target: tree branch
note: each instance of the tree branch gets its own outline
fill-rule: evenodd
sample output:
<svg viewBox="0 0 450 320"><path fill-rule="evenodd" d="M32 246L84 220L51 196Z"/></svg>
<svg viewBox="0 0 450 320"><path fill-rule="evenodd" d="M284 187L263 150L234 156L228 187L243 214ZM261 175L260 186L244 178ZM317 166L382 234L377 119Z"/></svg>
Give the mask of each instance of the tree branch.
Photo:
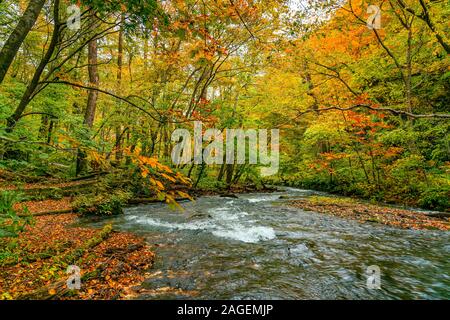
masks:
<svg viewBox="0 0 450 320"><path fill-rule="evenodd" d="M156 121L161 122L161 119L158 119L154 117L151 113L124 97L119 96L111 92L98 88L70 82L68 81L60 80L58 81L43 81L39 83L43 84L47 83L58 84L64 84L84 89L97 91L104 94L111 96L119 100L123 101L137 109L143 112Z"/></svg>
<svg viewBox="0 0 450 320"><path fill-rule="evenodd" d="M344 108L335 106L327 107L319 109L309 109L305 111L298 113L297 118L307 113L313 112L328 111L332 110L347 111L352 110L358 108L365 108L370 110L379 111L384 111L389 112L395 115L402 115L407 116L413 118L433 118L450 119L450 114L415 114L405 111L384 107L375 107L371 105L365 104L359 104Z"/></svg>

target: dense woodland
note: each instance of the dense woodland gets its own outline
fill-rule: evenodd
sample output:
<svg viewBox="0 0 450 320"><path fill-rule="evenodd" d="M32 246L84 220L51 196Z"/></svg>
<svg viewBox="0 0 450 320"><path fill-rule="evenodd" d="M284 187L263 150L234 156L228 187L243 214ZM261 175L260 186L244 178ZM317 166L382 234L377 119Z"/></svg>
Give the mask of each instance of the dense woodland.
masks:
<svg viewBox="0 0 450 320"><path fill-rule="evenodd" d="M6 1L1 2L0 105L0 165L3 179L26 182L41 178L67 180L100 173L109 197L128 198L133 194L155 195L170 202L180 195L188 196L177 188L225 189L238 184L262 186L268 183L289 185L353 195L378 201L394 202L444 210L449 207L450 169L449 119L450 85L448 22L450 9L446 1L318 1L156 1L79 1L75 3L58 0ZM257 166L232 164L173 166L170 156L173 145L171 134L176 127L192 130L194 120L203 122L204 128L280 128L280 170L277 175L262 180ZM381 10L381 28L368 28L368 5L378 5ZM79 25L75 17L77 7L80 12Z"/></svg>
<svg viewBox="0 0 450 320"><path fill-rule="evenodd" d="M59 279L68 265L75 263L87 270L82 281L91 281L78 298L123 298L124 291L153 260L154 254L135 237L112 232L110 225L97 233L92 230L65 227L75 222L71 216L46 216L35 221L28 213L60 213L103 214L120 213L125 203L162 201L179 208L178 200L203 194L240 192L280 185L326 191L368 200L446 211L450 209L450 18L450 7L447 0L307 0L303 1L273 0L77 0L2 0L0 6L0 227L0 264L3 268L0 279L0 299L68 296ZM262 177L258 165L232 163L219 165L194 164L175 165L171 159L173 130L182 128L194 131L194 121L202 121L204 130L214 128L225 131L231 128L280 130L280 170L275 176ZM390 225L400 225L399 215L408 220L407 228L418 226L415 214L391 210ZM354 211L334 202L329 206L335 215L354 215ZM448 229L448 221L426 220L423 228ZM128 269L114 269L120 262L116 257L124 254ZM37 228L17 240L12 240L35 222ZM34 268L20 269L33 263Z"/></svg>

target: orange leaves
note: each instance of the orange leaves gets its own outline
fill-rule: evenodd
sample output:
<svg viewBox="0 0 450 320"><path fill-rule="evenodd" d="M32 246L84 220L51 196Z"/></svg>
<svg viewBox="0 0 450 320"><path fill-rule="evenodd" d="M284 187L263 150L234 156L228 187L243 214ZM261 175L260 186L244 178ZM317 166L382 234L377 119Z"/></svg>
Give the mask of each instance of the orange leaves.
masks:
<svg viewBox="0 0 450 320"><path fill-rule="evenodd" d="M141 169L141 175L144 179L145 178L149 175L150 171L146 168L145 167Z"/></svg>
<svg viewBox="0 0 450 320"><path fill-rule="evenodd" d="M384 114L380 115L377 111L372 110L370 113L372 115L380 118L379 121L372 117L366 114L360 112L350 111L345 112L348 123L351 127L346 130L352 133L357 136L358 140L362 141L367 138L366 135L373 135L377 133L380 129L386 129L391 127L383 121L384 117Z"/></svg>
<svg viewBox="0 0 450 320"><path fill-rule="evenodd" d="M325 160L329 161L338 160L348 157L349 156L343 153L337 154L338 153L326 152L320 154Z"/></svg>
<svg viewBox="0 0 450 320"><path fill-rule="evenodd" d="M157 159L153 157L138 156L138 161L139 161L141 165L145 166L146 165L150 166L151 168L155 168L157 167L159 163Z"/></svg>
<svg viewBox="0 0 450 320"><path fill-rule="evenodd" d="M326 171L330 174L335 174L335 170L333 167L333 162L336 161L349 157L349 155L345 153L344 153L325 152L320 154L321 159L320 159L314 163L311 163L309 166L310 168L315 170L318 172Z"/></svg>
<svg viewBox="0 0 450 320"><path fill-rule="evenodd" d="M181 191L177 191L177 192L179 196L184 198L191 199L190 195L186 193Z"/></svg>
<svg viewBox="0 0 450 320"><path fill-rule="evenodd" d="M404 150L404 148L400 147L389 147L383 154L385 158L390 158L395 157L401 154Z"/></svg>
<svg viewBox="0 0 450 320"><path fill-rule="evenodd" d="M174 183L176 182L176 179L175 178L164 173L162 173L161 176L167 180L168 180Z"/></svg>
<svg viewBox="0 0 450 320"><path fill-rule="evenodd" d="M158 180L154 180L158 189L161 190L165 190L165 188L163 184L159 181Z"/></svg>

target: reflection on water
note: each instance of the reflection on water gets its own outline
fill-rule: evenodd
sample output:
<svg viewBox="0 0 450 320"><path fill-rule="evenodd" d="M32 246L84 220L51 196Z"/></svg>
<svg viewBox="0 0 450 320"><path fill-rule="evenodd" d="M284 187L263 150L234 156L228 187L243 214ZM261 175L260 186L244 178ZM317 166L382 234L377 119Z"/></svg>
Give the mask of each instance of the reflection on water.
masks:
<svg viewBox="0 0 450 320"><path fill-rule="evenodd" d="M132 232L145 237L149 243L155 245L157 261L153 269L154 274L143 284L144 289L140 299L182 298L209 299L427 299L450 299L450 232L402 230L375 224L366 224L284 206L280 195L292 197L308 197L315 192L288 188L286 190L270 194L254 194L240 195L238 200L216 197L203 197L192 203L183 203L184 212L175 212L161 204L139 206L127 209L125 215L94 221L83 219L82 224L96 226L113 222L115 229ZM381 290L368 290L366 268L376 264L381 270ZM177 290L165 290L170 287Z"/></svg>

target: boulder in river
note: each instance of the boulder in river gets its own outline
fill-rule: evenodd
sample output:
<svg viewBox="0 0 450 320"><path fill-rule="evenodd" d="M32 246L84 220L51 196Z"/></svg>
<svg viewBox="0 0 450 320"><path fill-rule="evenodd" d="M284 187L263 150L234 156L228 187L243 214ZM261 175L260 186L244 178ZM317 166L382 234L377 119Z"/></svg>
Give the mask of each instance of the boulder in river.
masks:
<svg viewBox="0 0 450 320"><path fill-rule="evenodd" d="M211 217L212 219L212 216L208 214L196 213L191 215L186 219L190 220L206 218L210 219Z"/></svg>

